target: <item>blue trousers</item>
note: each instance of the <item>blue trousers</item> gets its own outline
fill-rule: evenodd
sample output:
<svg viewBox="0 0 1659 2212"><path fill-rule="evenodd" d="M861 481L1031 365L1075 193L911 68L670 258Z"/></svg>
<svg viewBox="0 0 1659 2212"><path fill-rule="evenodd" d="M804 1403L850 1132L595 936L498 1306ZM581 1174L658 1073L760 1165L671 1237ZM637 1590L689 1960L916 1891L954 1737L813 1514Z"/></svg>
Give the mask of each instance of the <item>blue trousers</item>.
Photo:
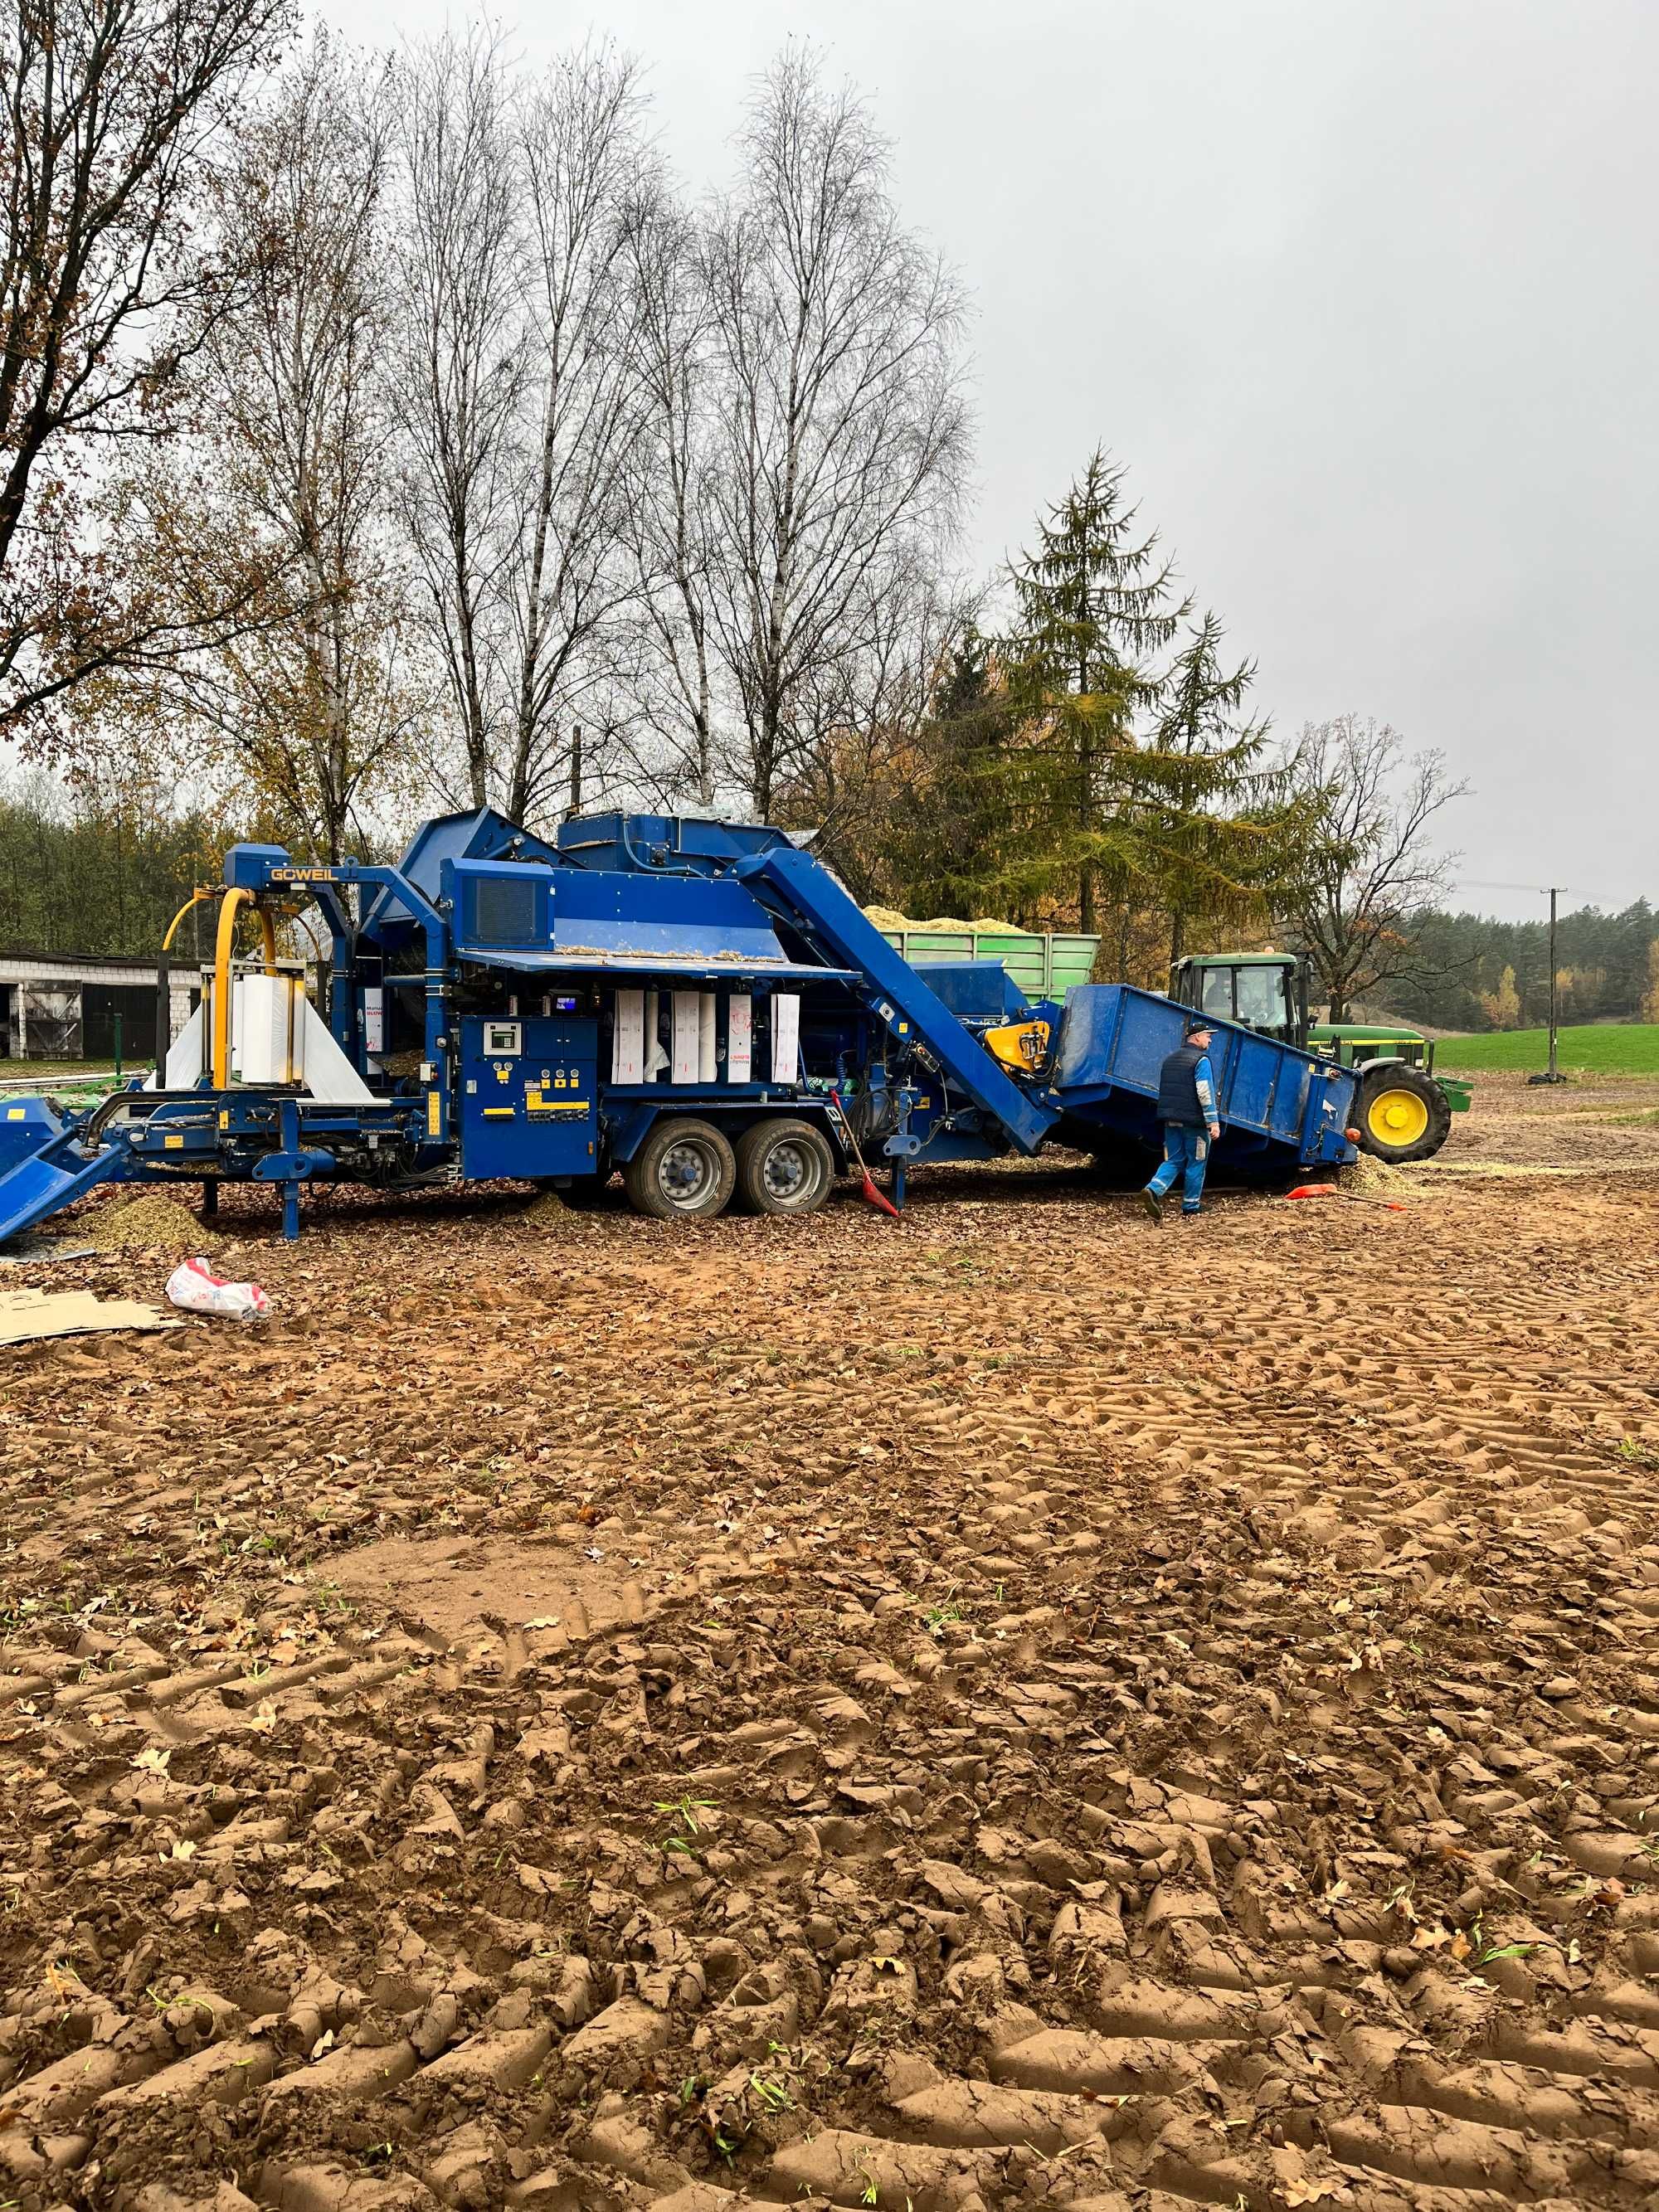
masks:
<svg viewBox="0 0 1659 2212"><path fill-rule="evenodd" d="M1179 1176L1182 1181L1182 1212L1192 1213L1199 1212L1211 1140L1206 1127L1167 1121L1164 1126L1164 1158L1146 1187L1160 1200L1170 1192Z"/></svg>

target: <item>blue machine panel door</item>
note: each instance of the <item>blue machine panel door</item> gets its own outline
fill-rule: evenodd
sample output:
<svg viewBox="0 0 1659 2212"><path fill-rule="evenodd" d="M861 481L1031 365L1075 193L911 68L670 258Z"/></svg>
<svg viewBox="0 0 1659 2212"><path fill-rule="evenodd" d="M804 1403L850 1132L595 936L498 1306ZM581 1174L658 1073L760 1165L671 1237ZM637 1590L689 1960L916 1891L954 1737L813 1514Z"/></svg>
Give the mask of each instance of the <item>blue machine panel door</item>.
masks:
<svg viewBox="0 0 1659 2212"><path fill-rule="evenodd" d="M592 1173L596 1164L598 1023L592 1018L534 1017L501 1018L468 1017L462 1023L459 1114L463 1173L468 1179L532 1178Z"/></svg>

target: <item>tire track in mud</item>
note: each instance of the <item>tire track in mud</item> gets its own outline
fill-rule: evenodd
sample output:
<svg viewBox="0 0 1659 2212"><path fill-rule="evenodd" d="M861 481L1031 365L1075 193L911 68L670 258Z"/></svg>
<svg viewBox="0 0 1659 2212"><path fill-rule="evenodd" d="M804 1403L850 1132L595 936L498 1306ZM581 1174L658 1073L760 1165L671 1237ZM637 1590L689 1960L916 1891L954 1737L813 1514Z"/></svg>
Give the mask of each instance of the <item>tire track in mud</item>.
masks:
<svg viewBox="0 0 1659 2212"><path fill-rule="evenodd" d="M1628 1215L1593 1190L1448 1194L1403 1217L1224 1202L1201 1233L1157 1239L1075 1185L977 1176L890 1234L849 1206L814 1224L722 1224L686 1240L608 1214L530 1222L459 1208L382 1223L343 1213L295 1254L258 1253L282 1317L270 1333L57 1346L19 1362L0 1426L9 1575L0 1721L6 1762L0 2170L19 2205L639 2206L710 2212L734 2201L1119 2208L1642 2204L1659 2185L1659 1422L1651 1264Z"/></svg>

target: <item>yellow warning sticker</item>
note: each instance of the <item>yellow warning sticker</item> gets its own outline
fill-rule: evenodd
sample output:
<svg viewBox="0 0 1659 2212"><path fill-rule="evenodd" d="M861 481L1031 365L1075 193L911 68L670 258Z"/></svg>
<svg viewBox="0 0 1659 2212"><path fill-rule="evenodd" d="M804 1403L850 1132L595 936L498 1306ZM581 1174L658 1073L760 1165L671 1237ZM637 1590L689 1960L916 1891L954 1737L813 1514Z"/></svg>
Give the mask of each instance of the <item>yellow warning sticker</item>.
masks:
<svg viewBox="0 0 1659 2212"><path fill-rule="evenodd" d="M440 1094L435 1089L428 1092L427 1109L428 1133L434 1138L441 1133L441 1106Z"/></svg>
<svg viewBox="0 0 1659 2212"><path fill-rule="evenodd" d="M163 1140L164 1149L172 1151L183 1149L185 1141L183 1135L164 1135Z"/></svg>
<svg viewBox="0 0 1659 2212"><path fill-rule="evenodd" d="M26 1118L26 1109L21 1107L11 1107L7 1109L7 1120L11 1121L21 1121Z"/></svg>

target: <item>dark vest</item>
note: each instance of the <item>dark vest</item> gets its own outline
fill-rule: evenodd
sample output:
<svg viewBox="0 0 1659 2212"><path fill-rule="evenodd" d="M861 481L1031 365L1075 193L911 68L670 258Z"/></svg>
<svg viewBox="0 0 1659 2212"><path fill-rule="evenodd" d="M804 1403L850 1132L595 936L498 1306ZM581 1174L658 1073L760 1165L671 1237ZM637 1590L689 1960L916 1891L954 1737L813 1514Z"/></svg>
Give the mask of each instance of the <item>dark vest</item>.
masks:
<svg viewBox="0 0 1659 2212"><path fill-rule="evenodd" d="M1203 1125L1206 1118L1198 1099L1195 1079L1196 1066L1207 1056L1201 1049L1188 1044L1170 1053L1162 1063L1158 1084L1157 1110L1158 1121L1192 1125Z"/></svg>

